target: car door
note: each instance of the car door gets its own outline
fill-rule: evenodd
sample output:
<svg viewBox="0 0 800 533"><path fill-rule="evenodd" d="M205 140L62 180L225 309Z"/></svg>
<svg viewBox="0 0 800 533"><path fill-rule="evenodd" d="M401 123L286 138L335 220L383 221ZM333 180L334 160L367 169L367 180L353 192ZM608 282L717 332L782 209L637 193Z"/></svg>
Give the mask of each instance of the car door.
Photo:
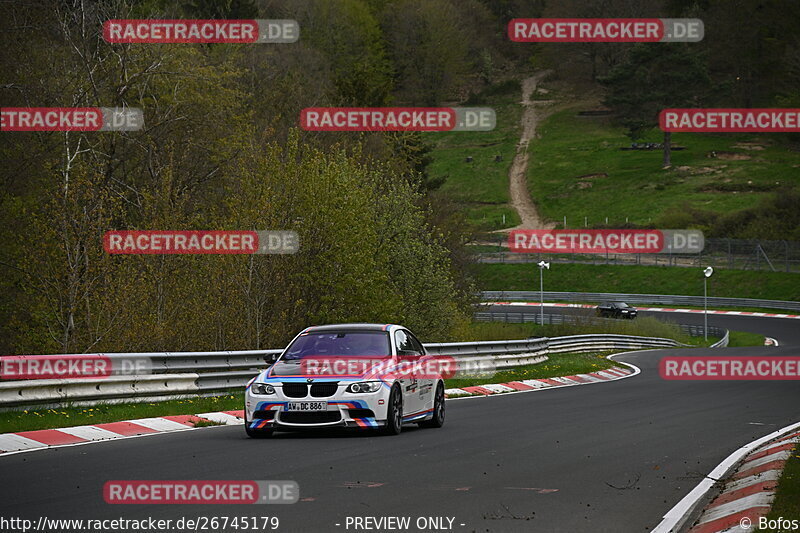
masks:
<svg viewBox="0 0 800 533"><path fill-rule="evenodd" d="M437 381L435 377L432 373L432 365L423 365L422 369L418 377L418 394L419 410L425 410L433 408L433 398ZM418 360L425 357L425 350L421 343L411 332L407 332L413 348L419 355Z"/></svg>
<svg viewBox="0 0 800 533"><path fill-rule="evenodd" d="M420 410L419 395L419 381L416 373L411 371L419 358L420 354L414 347L409 332L403 329L399 329L394 332L394 338L399 362L402 366L404 370L399 381L402 389L403 394L404 416L414 413Z"/></svg>

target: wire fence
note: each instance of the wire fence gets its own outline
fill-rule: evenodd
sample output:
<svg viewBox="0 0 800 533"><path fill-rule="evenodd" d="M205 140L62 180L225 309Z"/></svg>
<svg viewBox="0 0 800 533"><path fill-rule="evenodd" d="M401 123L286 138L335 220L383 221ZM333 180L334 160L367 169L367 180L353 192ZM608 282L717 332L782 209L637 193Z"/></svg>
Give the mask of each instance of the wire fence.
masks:
<svg viewBox="0 0 800 533"><path fill-rule="evenodd" d="M800 242L788 241L729 239L706 238L704 251L697 254L674 254L670 253L654 254L567 254L517 253L508 251L506 235L501 234L490 234L482 237L478 243L482 251L476 255L476 261L482 263L537 263L542 260L561 263L637 265L654 265L688 267L711 266L718 268L789 272L800 272Z"/></svg>
<svg viewBox="0 0 800 533"><path fill-rule="evenodd" d="M706 303L711 308L730 307L758 308L795 311L800 311L800 301L787 301L744 298L710 297L682 295L610 293L578 292L546 291L483 291L477 295L483 302L507 301L538 302L542 296L548 302L572 302L577 303L619 301L635 304L651 304L673 306L703 307Z"/></svg>
<svg viewBox="0 0 800 533"><path fill-rule="evenodd" d="M473 314L473 320L480 322L530 323L539 325L584 324L599 325L612 323L616 320L611 319L578 315L546 313L542 314L535 312L514 312L480 311ZM682 332L693 337L704 337L704 326L691 324L675 324ZM708 326L708 336L722 339L727 330L713 326Z"/></svg>

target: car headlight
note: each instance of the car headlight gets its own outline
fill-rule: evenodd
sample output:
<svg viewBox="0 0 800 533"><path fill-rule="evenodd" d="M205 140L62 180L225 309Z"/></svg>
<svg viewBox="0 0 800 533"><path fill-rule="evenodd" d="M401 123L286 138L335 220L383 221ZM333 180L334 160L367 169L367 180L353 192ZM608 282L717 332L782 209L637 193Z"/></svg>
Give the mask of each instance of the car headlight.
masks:
<svg viewBox="0 0 800 533"><path fill-rule="evenodd" d="M381 386L381 382L360 382L356 383L352 383L346 388L346 392L351 393L359 393L374 392L378 390Z"/></svg>
<svg viewBox="0 0 800 533"><path fill-rule="evenodd" d="M270 395L275 393L275 388L271 385L263 383L254 383L251 387L251 391L253 394L264 395Z"/></svg>

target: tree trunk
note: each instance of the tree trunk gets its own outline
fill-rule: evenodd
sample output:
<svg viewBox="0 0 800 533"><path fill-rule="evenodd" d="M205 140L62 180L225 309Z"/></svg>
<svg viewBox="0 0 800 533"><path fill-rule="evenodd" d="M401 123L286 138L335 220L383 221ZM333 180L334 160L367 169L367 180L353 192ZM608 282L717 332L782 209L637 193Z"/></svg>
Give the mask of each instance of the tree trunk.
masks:
<svg viewBox="0 0 800 533"><path fill-rule="evenodd" d="M666 131L664 132L663 149L663 168L669 168L671 165L671 132Z"/></svg>

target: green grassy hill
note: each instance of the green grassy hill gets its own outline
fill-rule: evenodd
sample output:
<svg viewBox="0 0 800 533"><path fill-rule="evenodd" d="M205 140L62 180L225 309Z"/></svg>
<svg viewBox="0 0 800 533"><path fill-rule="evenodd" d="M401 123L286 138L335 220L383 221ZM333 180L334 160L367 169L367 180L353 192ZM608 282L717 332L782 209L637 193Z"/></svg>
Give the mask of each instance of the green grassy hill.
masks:
<svg viewBox="0 0 800 533"><path fill-rule="evenodd" d="M467 220L479 229L489 231L519 224L518 214L508 205L509 199L508 171L515 154L520 132L520 120L522 109L519 103L521 92L518 84L512 83L501 86L502 93L481 97L482 104L463 104L462 107L491 107L496 111L497 125L492 132L439 132L426 134L426 141L434 146L432 153L433 160L428 169L432 178L447 177L440 190L458 203L465 211ZM473 158L472 163L465 162L468 156ZM494 161L499 154L501 161ZM504 214L506 223L502 224Z"/></svg>
<svg viewBox="0 0 800 533"><path fill-rule="evenodd" d="M571 108L550 116L540 128L540 137L533 142L528 174L530 191L543 215L557 222L567 216L567 227L582 227L586 216L589 225L604 224L607 216L609 225L619 225L627 221L637 224L663 224L671 221L665 214L671 212L671 217L687 206L720 213L725 213L752 207L762 198L781 187L800 185L800 153L778 144L775 137L746 134L707 134L675 133L672 142L686 148L672 153L672 168L663 170L661 150L620 150L632 144L623 129L613 125L607 116L594 117L578 116L577 109ZM660 142L662 138L660 131L652 131L646 142Z"/></svg>

